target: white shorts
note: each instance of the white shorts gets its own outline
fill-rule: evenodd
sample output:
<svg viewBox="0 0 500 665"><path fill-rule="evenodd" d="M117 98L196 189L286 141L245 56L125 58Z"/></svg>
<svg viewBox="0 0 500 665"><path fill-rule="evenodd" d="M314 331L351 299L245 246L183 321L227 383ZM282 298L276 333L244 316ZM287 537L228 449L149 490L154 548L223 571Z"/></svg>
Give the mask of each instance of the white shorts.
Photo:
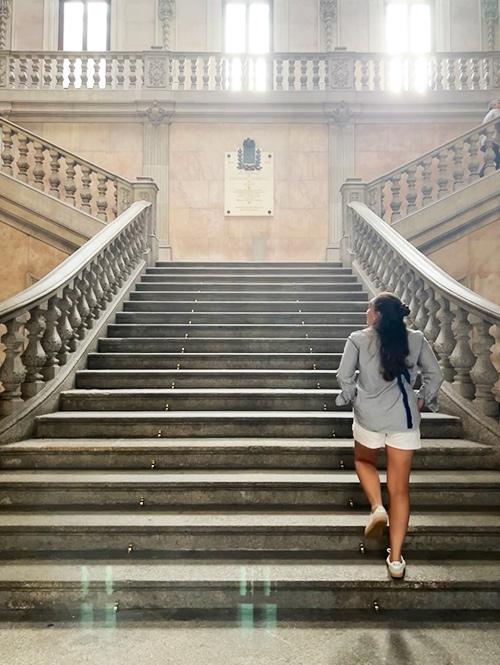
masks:
<svg viewBox="0 0 500 665"><path fill-rule="evenodd" d="M385 445L402 450L416 450L421 448L420 429L409 430L405 432L375 432L365 429L358 423L354 421L352 426L354 439L364 446L373 449L383 448Z"/></svg>

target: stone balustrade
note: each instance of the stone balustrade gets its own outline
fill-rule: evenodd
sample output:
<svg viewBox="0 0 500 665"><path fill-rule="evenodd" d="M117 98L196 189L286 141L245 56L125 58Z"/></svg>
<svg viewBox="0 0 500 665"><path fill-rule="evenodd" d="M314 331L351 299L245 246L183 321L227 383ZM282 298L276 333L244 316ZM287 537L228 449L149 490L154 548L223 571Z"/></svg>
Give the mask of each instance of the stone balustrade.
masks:
<svg viewBox="0 0 500 665"><path fill-rule="evenodd" d="M125 179L81 158L3 118L0 118L1 137L0 168L3 173L46 193L104 221L113 220L133 202L133 184Z"/></svg>
<svg viewBox="0 0 500 665"><path fill-rule="evenodd" d="M483 125L478 126L456 138L432 150L412 161L366 184L367 197L366 201L370 208L386 221L391 223L452 193L483 177L495 172L496 168L493 144L499 143L500 123L497 119Z"/></svg>
<svg viewBox="0 0 500 665"><path fill-rule="evenodd" d="M91 329L107 316L110 309L116 304L117 294L132 272L146 263L152 264L155 260L154 235L154 205L146 200L133 203L113 224L108 225L48 275L31 287L0 305L0 340L4 348L4 357L0 367L0 382L4 390L0 394L0 418L16 415L25 405L26 401L34 397L54 380L62 367L79 355L79 350Z"/></svg>
<svg viewBox="0 0 500 665"><path fill-rule="evenodd" d="M422 55L367 53L351 52L340 50L326 53L275 53L263 56L206 52L175 52L159 50L140 52L76 52L62 51L18 52L0 51L0 88L53 90L82 88L124 90L155 88L179 91L221 91L225 90L310 91L345 90L362 91L459 91L500 89L500 52L437 53Z"/></svg>
<svg viewBox="0 0 500 665"><path fill-rule="evenodd" d="M498 420L500 391L498 387L499 373L492 361L492 348L500 337L500 307L462 286L410 244L363 203L363 185L347 183L343 188L346 217L346 236L351 240L351 248L347 253L354 264L361 268L375 291L392 291L406 303L411 311L410 323L413 327L422 330L436 353L446 381L483 416Z"/></svg>

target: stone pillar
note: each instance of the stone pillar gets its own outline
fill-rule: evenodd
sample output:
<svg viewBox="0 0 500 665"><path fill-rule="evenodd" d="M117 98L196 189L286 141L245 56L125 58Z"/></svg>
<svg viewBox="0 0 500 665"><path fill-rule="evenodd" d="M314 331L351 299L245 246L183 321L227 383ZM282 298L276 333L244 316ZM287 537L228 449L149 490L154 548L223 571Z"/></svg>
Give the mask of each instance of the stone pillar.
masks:
<svg viewBox="0 0 500 665"><path fill-rule="evenodd" d="M166 108L155 101L144 111L143 150L143 174L153 179L159 187L157 202L157 208L159 239L159 260L171 260L172 254L169 239L168 183L169 141L169 133L172 110Z"/></svg>
<svg viewBox="0 0 500 665"><path fill-rule="evenodd" d="M343 235L342 204L340 189L346 179L353 176L355 171L354 138L354 125L352 109L344 101L328 110L329 142L329 233L326 261L340 261L340 241Z"/></svg>
<svg viewBox="0 0 500 665"><path fill-rule="evenodd" d="M12 23L12 0L0 0L0 50L9 50L11 47Z"/></svg>

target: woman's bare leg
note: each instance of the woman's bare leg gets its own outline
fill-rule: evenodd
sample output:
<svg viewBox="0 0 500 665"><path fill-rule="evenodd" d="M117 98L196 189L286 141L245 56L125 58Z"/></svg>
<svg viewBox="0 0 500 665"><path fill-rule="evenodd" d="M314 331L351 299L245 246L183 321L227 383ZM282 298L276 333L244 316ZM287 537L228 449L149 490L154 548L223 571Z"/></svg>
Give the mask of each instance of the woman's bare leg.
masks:
<svg viewBox="0 0 500 665"><path fill-rule="evenodd" d="M402 450L386 445L387 469L387 487L389 499L389 536L391 551L391 560L396 561L400 560L402 547L407 530L410 512L409 485L409 480L413 455L413 450Z"/></svg>
<svg viewBox="0 0 500 665"><path fill-rule="evenodd" d="M362 487L373 511L378 505L382 505L381 488L379 475L376 466L378 455L378 449L372 449L362 445L357 441L355 441L355 468Z"/></svg>

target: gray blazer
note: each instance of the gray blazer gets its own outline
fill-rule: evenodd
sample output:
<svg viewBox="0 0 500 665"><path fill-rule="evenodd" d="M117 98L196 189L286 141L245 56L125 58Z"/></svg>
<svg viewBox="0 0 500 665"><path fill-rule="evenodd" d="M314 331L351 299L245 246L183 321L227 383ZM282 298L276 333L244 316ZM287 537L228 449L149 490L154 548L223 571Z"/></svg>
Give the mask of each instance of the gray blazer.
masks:
<svg viewBox="0 0 500 665"><path fill-rule="evenodd" d="M355 420L363 427L371 431L380 432L402 432L419 428L421 418L416 399L423 399L427 407L434 412L438 410L437 395L444 378L437 360L429 344L421 331L408 329L409 354L407 361L410 382L403 377L389 382L383 378L381 369L378 334L370 327L363 330L354 332L348 337L337 374L338 381L342 391L335 401L338 406L346 405L352 402ZM417 393L412 389L420 370L423 385ZM360 372L356 380L356 371Z"/></svg>

